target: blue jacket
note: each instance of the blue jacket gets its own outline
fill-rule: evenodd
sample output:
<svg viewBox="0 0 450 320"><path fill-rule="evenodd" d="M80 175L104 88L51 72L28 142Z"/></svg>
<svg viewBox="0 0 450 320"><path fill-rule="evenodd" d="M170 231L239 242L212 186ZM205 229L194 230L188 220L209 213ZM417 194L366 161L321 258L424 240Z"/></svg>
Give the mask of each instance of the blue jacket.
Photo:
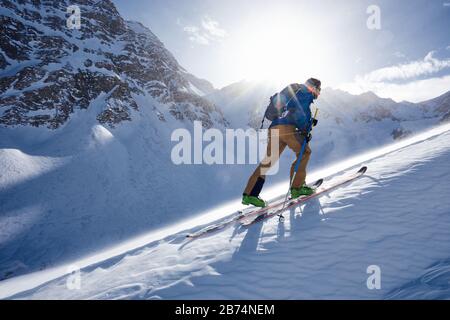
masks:
<svg viewBox="0 0 450 320"><path fill-rule="evenodd" d="M309 106L313 103L314 97L303 84L300 88L295 95L290 101L286 101L287 105L287 111L283 113L280 117L272 121L270 127L278 125L292 125L301 130L308 130L312 119L311 111Z"/></svg>

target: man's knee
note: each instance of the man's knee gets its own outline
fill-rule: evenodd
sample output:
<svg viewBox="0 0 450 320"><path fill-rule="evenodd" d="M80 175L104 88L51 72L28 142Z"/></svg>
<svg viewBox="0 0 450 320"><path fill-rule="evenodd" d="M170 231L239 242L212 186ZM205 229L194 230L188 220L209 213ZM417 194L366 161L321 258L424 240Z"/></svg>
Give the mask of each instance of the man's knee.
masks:
<svg viewBox="0 0 450 320"><path fill-rule="evenodd" d="M311 153L311 149L307 146L304 150L302 157L303 158L307 157L308 158L310 157ZM297 158L299 157L300 153L301 150L298 151L300 152L296 152Z"/></svg>
<svg viewBox="0 0 450 320"><path fill-rule="evenodd" d="M308 157L310 156L312 152L309 146L306 146L304 154L306 154L304 155Z"/></svg>
<svg viewBox="0 0 450 320"><path fill-rule="evenodd" d="M296 155L297 153L297 155L301 152L302 146L298 141L291 141L289 145L288 145L291 150L295 152Z"/></svg>

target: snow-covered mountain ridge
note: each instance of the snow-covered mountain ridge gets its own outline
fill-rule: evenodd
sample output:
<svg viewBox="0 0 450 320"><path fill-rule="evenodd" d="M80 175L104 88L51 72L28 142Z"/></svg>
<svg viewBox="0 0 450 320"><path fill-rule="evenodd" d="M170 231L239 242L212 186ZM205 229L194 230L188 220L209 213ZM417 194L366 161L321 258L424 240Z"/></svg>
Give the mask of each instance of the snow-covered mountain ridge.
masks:
<svg viewBox="0 0 450 320"><path fill-rule="evenodd" d="M420 103L396 102L391 99L381 98L371 92L367 92L360 95L353 95L338 89L324 88L320 96L312 106L312 109L319 108L318 116L319 124L313 131L313 162L317 165L325 165L365 151L374 148L381 146L406 137L412 134L419 133L448 121L450 114L450 91L437 98ZM275 87L269 83L262 82L242 81L231 85L205 96L222 109L231 126L237 128L251 127L256 129L260 127L264 111L269 101L269 97L282 89Z"/></svg>
<svg viewBox="0 0 450 320"><path fill-rule="evenodd" d="M369 125L373 123L389 120L397 124L396 130L402 130L402 124L412 121L419 121L425 119L433 119L435 124L447 121L450 116L450 91L430 100L419 103L401 102L379 97L371 91L358 95L353 95L342 90L325 87L320 96L313 106L320 109L321 117L337 124L348 125L359 122ZM249 127L259 128L263 112L269 101L269 97L281 90L272 84L261 81L241 81L210 93L206 97L222 108L227 118L235 127ZM391 132L394 139L402 137ZM404 133L409 133L407 128Z"/></svg>
<svg viewBox="0 0 450 320"><path fill-rule="evenodd" d="M213 104L199 96L210 92L212 87L207 81L199 79L185 71L157 37L147 28L137 22L124 20L110 0L58 1L16 1L2 0L0 11L0 125L13 126L21 125L42 126L55 129L66 123L73 114L93 107L101 97L101 105L95 115L99 123L112 127L124 121L130 121L136 113L145 108L150 109L155 117L164 123L169 117L189 121L200 120L208 127L223 126L225 122L220 112ZM68 29L66 22L70 15L65 12L70 5L78 5L81 13L81 29Z"/></svg>

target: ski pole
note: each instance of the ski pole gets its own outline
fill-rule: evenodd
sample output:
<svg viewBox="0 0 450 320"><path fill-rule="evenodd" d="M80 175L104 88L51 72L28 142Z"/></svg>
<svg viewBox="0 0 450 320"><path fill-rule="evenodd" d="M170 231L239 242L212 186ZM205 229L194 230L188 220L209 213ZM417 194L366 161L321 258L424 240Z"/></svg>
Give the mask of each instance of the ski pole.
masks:
<svg viewBox="0 0 450 320"><path fill-rule="evenodd" d="M301 153L301 157L299 156L296 163L295 167L295 171L293 176L292 179L290 187L292 187L293 180L294 180L298 170L304 151L306 148L307 141L306 136L305 138L302 145ZM311 122L308 129L308 137L312 130L312 122ZM317 119L318 109L317 107L313 118L316 119Z"/></svg>
<svg viewBox="0 0 450 320"><path fill-rule="evenodd" d="M309 126L307 131L307 135L304 139L302 145L301 150L297 159L296 164L294 168L294 173L290 181L289 188L286 194L284 202L282 207L280 211L284 210L292 185L294 181L305 150L306 149L307 141L307 136L311 133L312 129L312 124L313 120L312 120ZM316 108L315 113L313 118L317 119L318 110L320 109ZM284 218L282 214L281 212L278 219L283 220Z"/></svg>

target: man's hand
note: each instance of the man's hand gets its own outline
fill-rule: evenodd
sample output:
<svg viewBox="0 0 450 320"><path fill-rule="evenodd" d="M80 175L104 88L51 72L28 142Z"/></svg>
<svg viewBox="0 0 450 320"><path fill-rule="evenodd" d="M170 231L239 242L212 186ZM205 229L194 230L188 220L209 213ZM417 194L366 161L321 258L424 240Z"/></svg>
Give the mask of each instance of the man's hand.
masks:
<svg viewBox="0 0 450 320"><path fill-rule="evenodd" d="M312 125L313 127L317 126L318 122L318 120L314 118L312 118Z"/></svg>
<svg viewBox="0 0 450 320"><path fill-rule="evenodd" d="M311 133L310 133L307 135L303 137L306 139L306 143L309 143L311 141L312 137Z"/></svg>

